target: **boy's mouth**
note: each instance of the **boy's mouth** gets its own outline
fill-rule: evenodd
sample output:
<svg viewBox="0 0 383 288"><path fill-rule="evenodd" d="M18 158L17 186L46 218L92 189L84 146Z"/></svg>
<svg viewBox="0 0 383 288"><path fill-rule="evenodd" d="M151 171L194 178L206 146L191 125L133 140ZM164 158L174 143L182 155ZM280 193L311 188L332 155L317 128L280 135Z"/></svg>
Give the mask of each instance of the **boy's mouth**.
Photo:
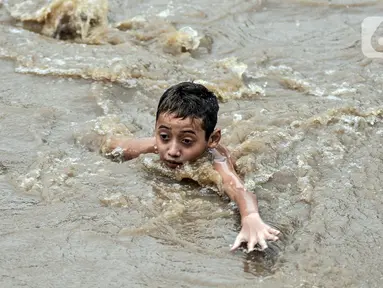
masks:
<svg viewBox="0 0 383 288"><path fill-rule="evenodd" d="M165 163L168 167L173 169L178 167L182 165L182 163L180 162L178 162L170 160L166 160L164 161Z"/></svg>

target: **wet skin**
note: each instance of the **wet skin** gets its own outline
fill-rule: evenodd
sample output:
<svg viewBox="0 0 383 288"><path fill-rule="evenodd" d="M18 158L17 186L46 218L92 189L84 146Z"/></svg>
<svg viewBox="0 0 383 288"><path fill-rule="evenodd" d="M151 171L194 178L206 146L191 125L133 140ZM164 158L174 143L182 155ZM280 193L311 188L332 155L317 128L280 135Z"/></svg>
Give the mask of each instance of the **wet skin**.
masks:
<svg viewBox="0 0 383 288"><path fill-rule="evenodd" d="M205 136L205 130L202 129L202 121L198 119L187 118L183 119L175 117L173 114L160 114L155 127L156 152L159 154L161 160L170 168L176 168L187 162L192 162L199 158L206 150L216 148L220 139L220 130L215 130L207 142Z"/></svg>
<svg viewBox="0 0 383 288"><path fill-rule="evenodd" d="M247 247L249 252L255 249L257 243L263 251L267 247L266 240L276 241L280 232L264 223L259 214L256 194L246 191L243 182L237 174L234 167L235 164L230 155L229 151L223 145L219 144L221 137L221 133L219 129L214 130L207 141L205 137L205 131L202 127L202 119L193 119L189 117L184 119L178 118L173 114L164 114L160 114L155 127L155 137L139 139L122 139L112 138L108 143L110 150L120 146L123 150L125 159L128 160L137 157L141 154L148 153L158 153L161 159L166 166L172 169L176 169L187 162L193 162L203 155L208 148L214 157L214 168L221 175L222 183L216 183L219 188L221 186L224 191L229 197L233 201L238 205L241 216L241 230L236 239L230 251L236 250L243 242L247 242Z"/></svg>

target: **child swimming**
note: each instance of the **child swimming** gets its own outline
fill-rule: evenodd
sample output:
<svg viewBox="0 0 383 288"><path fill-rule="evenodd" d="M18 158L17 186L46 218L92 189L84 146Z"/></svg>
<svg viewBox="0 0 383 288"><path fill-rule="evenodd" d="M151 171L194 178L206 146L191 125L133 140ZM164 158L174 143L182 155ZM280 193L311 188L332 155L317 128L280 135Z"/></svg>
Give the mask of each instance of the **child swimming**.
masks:
<svg viewBox="0 0 383 288"><path fill-rule="evenodd" d="M254 250L257 243L263 251L267 246L266 240L276 241L280 232L264 223L260 216L258 209L258 204L256 195L246 190L244 184L235 171L235 162L227 148L220 144L221 136L221 130L216 127L219 108L217 97L203 85L190 82L182 82L167 89L161 97L157 107L154 137L135 139L124 137L111 137L106 142L107 150L119 149L122 153L124 159L129 160L137 157L142 154L151 153L156 153L164 165L171 169L179 169L187 163L192 163L209 153L214 168L220 175L220 183L216 183L230 199L237 204L241 217L241 229L230 251L236 250L243 242L247 242L247 252Z"/></svg>

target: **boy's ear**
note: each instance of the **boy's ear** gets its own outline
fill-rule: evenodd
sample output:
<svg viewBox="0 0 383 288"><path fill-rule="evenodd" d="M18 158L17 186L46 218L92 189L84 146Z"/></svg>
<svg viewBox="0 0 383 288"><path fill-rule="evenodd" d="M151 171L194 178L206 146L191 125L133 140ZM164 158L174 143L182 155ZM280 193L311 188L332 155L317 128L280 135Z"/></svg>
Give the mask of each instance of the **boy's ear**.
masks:
<svg viewBox="0 0 383 288"><path fill-rule="evenodd" d="M211 135L210 135L208 143L208 147L211 148L216 148L220 141L221 137L221 130L219 129L215 129Z"/></svg>

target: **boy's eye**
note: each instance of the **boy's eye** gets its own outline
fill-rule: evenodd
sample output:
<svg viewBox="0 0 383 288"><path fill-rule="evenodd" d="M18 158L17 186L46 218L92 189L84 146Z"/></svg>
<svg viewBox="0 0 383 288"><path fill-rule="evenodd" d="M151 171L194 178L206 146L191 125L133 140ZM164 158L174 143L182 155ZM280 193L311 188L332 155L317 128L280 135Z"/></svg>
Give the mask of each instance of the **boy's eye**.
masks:
<svg viewBox="0 0 383 288"><path fill-rule="evenodd" d="M186 145L188 146L193 144L193 140L189 139L183 139L182 142Z"/></svg>
<svg viewBox="0 0 383 288"><path fill-rule="evenodd" d="M160 138L163 140L169 140L169 136L166 134L162 133L161 135L160 133Z"/></svg>

